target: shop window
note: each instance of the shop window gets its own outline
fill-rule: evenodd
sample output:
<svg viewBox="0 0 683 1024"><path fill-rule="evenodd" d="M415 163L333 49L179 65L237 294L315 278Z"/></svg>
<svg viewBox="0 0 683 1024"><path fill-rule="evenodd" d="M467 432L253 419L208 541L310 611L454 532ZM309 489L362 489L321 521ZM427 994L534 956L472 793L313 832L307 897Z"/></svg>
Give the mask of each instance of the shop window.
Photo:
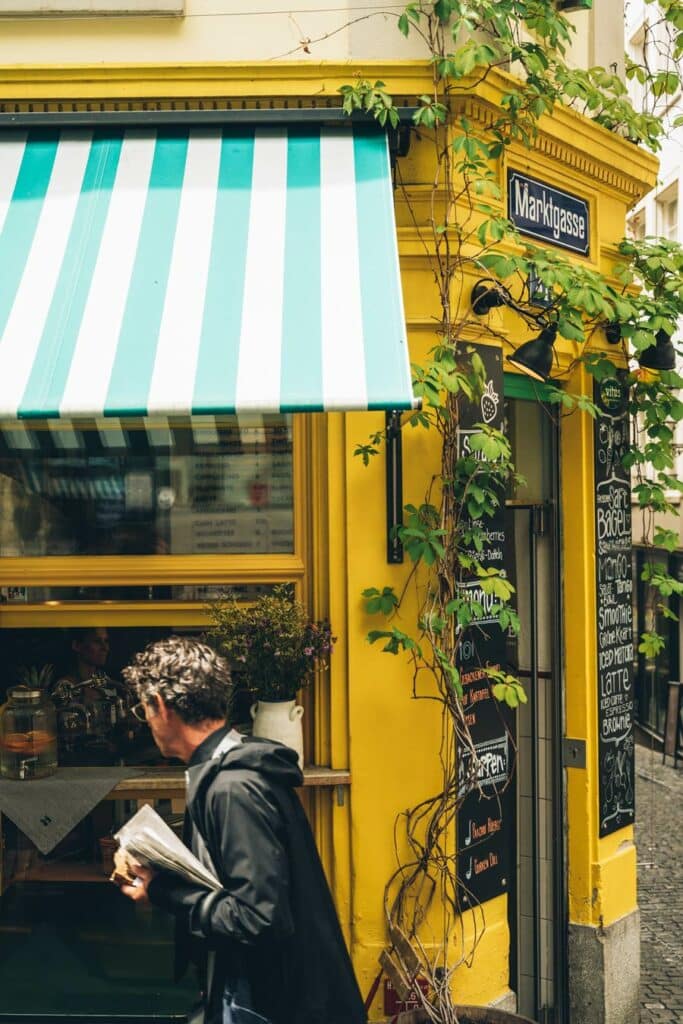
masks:
<svg viewBox="0 0 683 1024"><path fill-rule="evenodd" d="M108 880L110 837L144 800L176 826L183 810L183 767L162 760L145 726L132 716L131 699L120 687L121 669L147 642L179 631L200 635L208 628L207 602L225 596L251 601L277 583L288 583L302 597L310 526L304 497L316 489L308 474L309 420L293 425L291 417L266 416L250 419L90 422L84 425L8 423L0 428L0 645L3 659L0 700L22 679L36 680L45 666L52 666L51 694L57 709L58 763L81 793L101 772L122 772L120 781L91 807L56 845L45 851L5 813L0 814L0 1020L46 1014L87 1019L115 1015L131 1019L182 1020L197 991L191 973L180 986L173 981L173 926L167 915L126 901ZM105 663L84 680L74 657L74 642L86 629L107 642ZM328 803L318 802L316 789L303 791L304 804L317 830L331 828ZM252 695L236 686L230 721L248 732ZM313 692L306 702L307 750L325 764L324 740L314 737ZM41 782L12 782L13 788L35 793Z"/></svg>
<svg viewBox="0 0 683 1024"><path fill-rule="evenodd" d="M656 632L667 639L664 648L656 658L646 658L642 652L637 653L635 696L635 714L638 724L649 734L663 738L667 704L669 681L680 679L678 615L680 611L680 600L674 595L664 598L641 578L645 564L652 564L680 579L683 574L679 555L634 546L635 607L638 637L642 632ZM668 613L673 613L674 619L668 618Z"/></svg>
<svg viewBox="0 0 683 1024"><path fill-rule="evenodd" d="M95 424L81 428L53 423L30 429L23 423L5 426L0 435L0 557L128 555L244 555L293 554L294 548L293 454L291 417L273 416L256 421L195 419L189 424L130 422Z"/></svg>
<svg viewBox="0 0 683 1024"><path fill-rule="evenodd" d="M18 802L46 801L40 782L30 779L31 763L27 764L22 781L12 782L13 802L0 819L0 988L2 995L1 1015L77 1015L85 1019L110 1014L114 1005L117 1015L169 1019L185 1013L197 991L191 975L180 986L173 982L173 926L170 918L153 907L136 907L108 882L113 851L112 835L135 810L138 799L154 802L159 813L178 829L182 818L182 801L156 791L160 774L176 771L182 781L182 768L162 759L146 726L130 712L135 698L127 696L120 670L149 642L178 631L166 627L106 628L84 629L2 629L3 675L0 684L0 700L5 700L7 690L42 673L39 679L57 710L58 764L72 772L68 787L61 786L43 807L50 827L64 829L45 838L38 815L27 815L24 827L16 825ZM0 726L0 750L4 771L22 756L4 725ZM130 787L135 778L140 796L116 795L123 783ZM118 776L101 785L104 774L116 772Z"/></svg>

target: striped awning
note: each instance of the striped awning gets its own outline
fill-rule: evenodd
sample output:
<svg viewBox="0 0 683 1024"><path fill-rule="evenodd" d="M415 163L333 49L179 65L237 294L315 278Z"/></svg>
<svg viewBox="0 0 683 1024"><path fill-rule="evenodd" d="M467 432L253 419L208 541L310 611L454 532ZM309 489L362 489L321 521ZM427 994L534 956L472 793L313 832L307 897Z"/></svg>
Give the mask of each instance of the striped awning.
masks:
<svg viewBox="0 0 683 1024"><path fill-rule="evenodd" d="M226 127L5 133L0 138L0 418L159 417L264 412L413 407L387 140L383 133L347 128L231 129Z"/></svg>
<svg viewBox="0 0 683 1024"><path fill-rule="evenodd" d="M82 457L97 460L111 456L135 454L143 456L221 454L265 451L271 453L291 450L291 415L249 413L245 415L218 417L199 416L149 419L137 417L88 419L0 420L0 459L21 455L23 461L59 457L71 460Z"/></svg>

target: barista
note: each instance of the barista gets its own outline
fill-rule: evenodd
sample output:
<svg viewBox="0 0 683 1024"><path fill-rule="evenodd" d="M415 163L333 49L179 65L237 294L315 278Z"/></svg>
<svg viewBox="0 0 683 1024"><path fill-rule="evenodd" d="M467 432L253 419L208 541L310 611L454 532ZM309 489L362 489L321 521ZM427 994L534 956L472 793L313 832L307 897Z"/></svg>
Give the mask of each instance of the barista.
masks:
<svg viewBox="0 0 683 1024"><path fill-rule="evenodd" d="M91 752L99 751L104 757L115 754L127 739L131 721L129 714L130 700L126 686L108 677L105 669L110 649L108 630L102 627L91 627L71 631L71 649L73 656L73 668L56 682L51 694L57 706L60 742L65 751L87 750Z"/></svg>
<svg viewBox="0 0 683 1024"><path fill-rule="evenodd" d="M110 652L110 642L107 629L102 627L74 629L71 633L71 647L74 657L74 665L73 670L60 678L55 687L56 691L63 683L72 687L77 686L84 704L88 704L97 699L98 693L93 684L83 686L79 685L105 675L105 668Z"/></svg>

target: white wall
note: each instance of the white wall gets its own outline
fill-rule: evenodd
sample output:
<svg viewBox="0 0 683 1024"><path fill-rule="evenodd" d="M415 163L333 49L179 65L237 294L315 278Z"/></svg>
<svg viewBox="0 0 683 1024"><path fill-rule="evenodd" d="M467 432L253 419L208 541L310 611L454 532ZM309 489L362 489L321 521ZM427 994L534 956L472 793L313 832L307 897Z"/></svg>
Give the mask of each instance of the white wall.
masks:
<svg viewBox="0 0 683 1024"><path fill-rule="evenodd" d="M73 16L50 13L24 18L6 18L0 22L0 64L165 62L305 60L315 64L320 61L373 60L422 58L426 50L415 33L406 41L397 30L397 18L405 3L400 0L294 0L257 0L186 0L184 17ZM622 0L599 0L594 11L571 15L578 31L573 55L575 63L596 62L606 67L612 59L621 59L621 45L611 47L596 42L600 37L617 44L621 36ZM79 0L33 0L37 9L75 3ZM0 0L0 12L8 9L31 0ZM139 9L138 4L149 6L151 0L127 0L128 9ZM108 0L82 0L82 6L90 7Z"/></svg>
<svg viewBox="0 0 683 1024"><path fill-rule="evenodd" d="M305 60L313 63L371 57L375 59L420 57L423 49L417 37L407 42L397 30L397 17L385 15L386 6L367 0L296 0L295 10L290 0L186 0L184 16L175 18L145 17L74 17L54 15L36 16L29 20L13 19L0 23L0 63L160 62ZM130 7L139 0L130 0Z"/></svg>

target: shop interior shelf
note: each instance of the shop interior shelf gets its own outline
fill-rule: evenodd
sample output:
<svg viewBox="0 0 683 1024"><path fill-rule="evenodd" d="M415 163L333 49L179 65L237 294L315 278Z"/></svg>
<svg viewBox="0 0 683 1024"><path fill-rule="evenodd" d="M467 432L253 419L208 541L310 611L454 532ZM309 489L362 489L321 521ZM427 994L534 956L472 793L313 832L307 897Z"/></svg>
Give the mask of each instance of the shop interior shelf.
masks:
<svg viewBox="0 0 683 1024"><path fill-rule="evenodd" d="M116 800L125 799L175 799L184 797L185 787L185 776L183 767L164 767L162 768L141 768L137 774L118 783L108 795L108 799ZM305 766L304 771L304 787L325 787L348 786L351 782L351 776L349 771L320 766Z"/></svg>

